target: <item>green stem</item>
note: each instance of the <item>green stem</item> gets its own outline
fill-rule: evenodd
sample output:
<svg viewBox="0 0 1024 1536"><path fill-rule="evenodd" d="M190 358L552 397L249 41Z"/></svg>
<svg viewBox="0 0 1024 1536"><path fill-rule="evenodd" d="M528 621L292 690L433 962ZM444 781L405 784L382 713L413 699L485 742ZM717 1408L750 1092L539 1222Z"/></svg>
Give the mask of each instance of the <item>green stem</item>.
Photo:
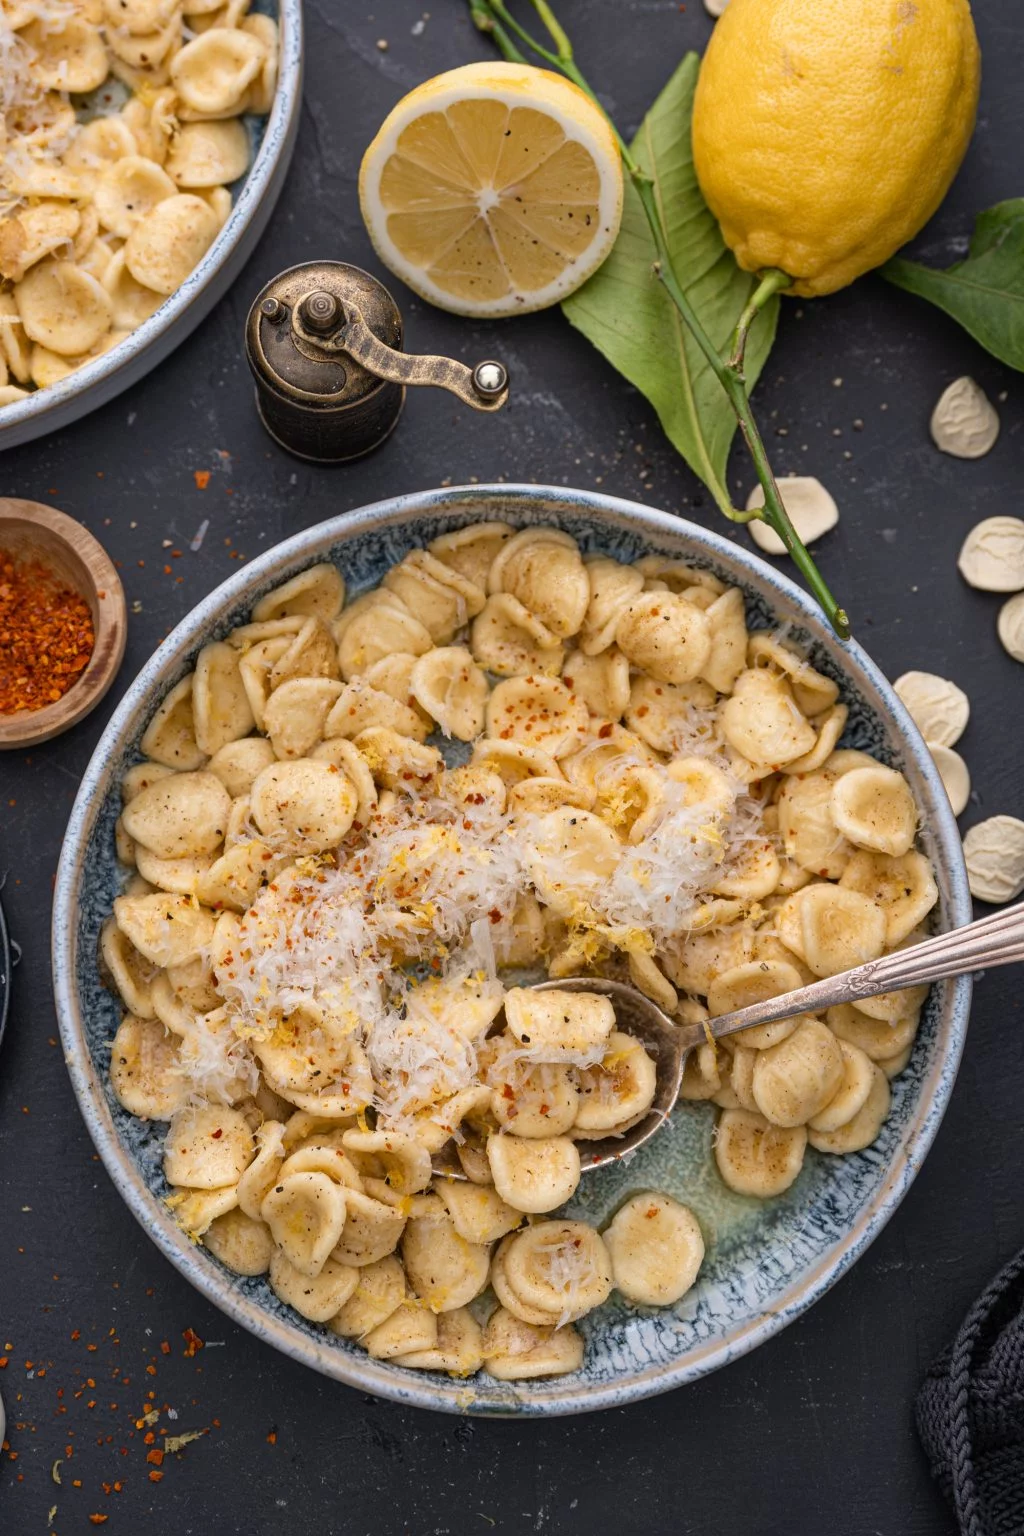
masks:
<svg viewBox="0 0 1024 1536"><path fill-rule="evenodd" d="M745 350L750 329L757 316L770 298L790 287L792 281L788 274L778 269L767 269L741 315L733 337L733 345L727 365L744 377Z"/></svg>
<svg viewBox="0 0 1024 1536"><path fill-rule="evenodd" d="M749 332L758 314L771 297L791 284L787 274L773 269L764 273L738 321L729 358L725 360L707 333L674 272L667 236L650 176L642 169L575 63L571 42L555 17L548 0L531 0L557 50L553 52L535 39L509 12L503 0L469 0L475 22L481 27L480 15L486 14L491 25L483 24L483 30L506 29L538 56L565 75L594 101L611 125L626 171L634 184L650 227L657 254L654 271L730 401L764 493L764 507L747 512L733 508L724 488L711 487L721 510L734 522L745 523L760 517L776 532L841 640L850 637L849 617L838 604L786 512L747 393L744 372L745 351Z"/></svg>
<svg viewBox="0 0 1024 1536"><path fill-rule="evenodd" d="M471 17L474 24L480 31L490 34L506 60L517 63L527 63L525 57L516 46L503 24L492 11L486 0L469 0Z"/></svg>

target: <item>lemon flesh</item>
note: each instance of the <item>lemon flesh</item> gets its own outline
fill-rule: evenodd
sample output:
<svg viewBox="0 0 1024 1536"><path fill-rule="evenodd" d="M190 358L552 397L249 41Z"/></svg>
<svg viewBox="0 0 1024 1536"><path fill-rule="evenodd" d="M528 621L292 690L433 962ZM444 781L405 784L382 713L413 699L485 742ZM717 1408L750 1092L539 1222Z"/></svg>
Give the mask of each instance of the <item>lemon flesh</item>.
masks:
<svg viewBox="0 0 1024 1536"><path fill-rule="evenodd" d="M364 156L359 179L360 207L380 259L422 297L445 309L467 315L503 316L547 307L572 293L603 262L618 234L622 205L622 165L612 130L598 107L578 87L554 74L527 65L471 64L430 79L404 98L390 114Z"/></svg>
<svg viewBox="0 0 1024 1536"><path fill-rule="evenodd" d="M740 265L745 269L780 268L796 280L790 292L809 297L832 292L883 262L919 230L940 204L964 156L974 124L980 81L980 56L968 0L755 0L732 0L712 34L699 78L693 116L693 153L700 187Z"/></svg>

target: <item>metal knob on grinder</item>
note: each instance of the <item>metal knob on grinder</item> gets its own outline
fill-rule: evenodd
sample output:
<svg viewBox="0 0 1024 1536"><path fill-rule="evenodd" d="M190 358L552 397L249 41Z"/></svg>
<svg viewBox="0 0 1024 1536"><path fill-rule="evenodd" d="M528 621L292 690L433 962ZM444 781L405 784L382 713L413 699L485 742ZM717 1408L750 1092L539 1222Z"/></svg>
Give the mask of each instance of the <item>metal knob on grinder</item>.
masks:
<svg viewBox="0 0 1024 1536"><path fill-rule="evenodd" d="M342 262L310 262L286 270L265 286L252 304L246 324L246 355L256 383L257 410L270 435L289 452L316 462L345 462L374 450L393 430L403 407L406 385L430 385L448 390L473 409L492 412L500 409L508 397L509 377L503 363L487 360L472 368L447 357L408 355L403 350L402 317L391 294L374 276Z"/></svg>

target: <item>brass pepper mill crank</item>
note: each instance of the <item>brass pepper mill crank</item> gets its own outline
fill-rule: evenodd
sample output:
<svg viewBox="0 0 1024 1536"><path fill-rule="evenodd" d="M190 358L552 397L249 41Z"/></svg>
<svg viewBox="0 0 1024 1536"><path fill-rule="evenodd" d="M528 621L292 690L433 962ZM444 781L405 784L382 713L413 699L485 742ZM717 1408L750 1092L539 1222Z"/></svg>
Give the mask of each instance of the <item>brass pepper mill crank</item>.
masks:
<svg viewBox="0 0 1024 1536"><path fill-rule="evenodd" d="M251 307L246 326L246 355L256 383L257 408L267 431L287 451L315 462L343 462L365 455L384 441L396 426L408 385L430 385L448 390L473 409L492 412L501 408L509 394L508 370L498 361L482 361L474 369L447 357L411 355L404 353L402 317L391 294L376 278L356 267L342 262L311 262L288 269L263 288Z"/></svg>

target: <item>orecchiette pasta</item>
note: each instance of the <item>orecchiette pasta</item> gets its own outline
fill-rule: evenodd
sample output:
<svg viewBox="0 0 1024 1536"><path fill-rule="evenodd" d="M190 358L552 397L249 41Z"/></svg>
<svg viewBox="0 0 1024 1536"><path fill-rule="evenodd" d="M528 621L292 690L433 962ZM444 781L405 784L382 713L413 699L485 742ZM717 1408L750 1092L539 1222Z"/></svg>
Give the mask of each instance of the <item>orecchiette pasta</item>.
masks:
<svg viewBox="0 0 1024 1536"><path fill-rule="evenodd" d="M839 746L847 715L834 684L775 634L748 630L742 593L682 561L587 558L561 530L491 523L449 533L406 555L378 588L350 599L334 565L316 564L260 598L249 620L206 646L156 710L141 740L145 759L126 770L115 844L130 876L100 937L103 973L127 1010L111 1046L110 1087L130 1114L170 1122L164 1147L169 1206L182 1226L237 1274L260 1276L299 1314L398 1366L516 1381L577 1369L583 1344L570 1325L617 1290L636 1305L674 1305L695 1283L705 1250L699 1214L662 1193L632 1192L604 1231L557 1214L579 1185L582 1153L644 1120L656 1098L656 1064L639 1039L619 1029L609 996L560 982L587 973L628 979L681 1024L697 1025L909 943L937 899L906 780L864 753ZM764 1200L791 1188L807 1156L860 1150L880 1134L894 1077L907 1062L925 994L920 987L704 1043L686 1059L679 1113L717 1115L713 1163L734 1193ZM196 35L166 66L190 94L188 130L172 131L158 177L147 168L126 241L206 187L204 167L238 142L218 103L255 88L254 51L217 9L189 11ZM133 188L132 144L110 127L79 138L75 164L111 188ZM151 0L152 26L126 35L132 57L171 19ZM139 279L118 250L111 299ZM535 991L521 975L540 966L555 984ZM0 348L12 351L0 294ZM114 12L143 0L104 0ZM262 27L240 33L262 48Z"/></svg>
<svg viewBox="0 0 1024 1536"><path fill-rule="evenodd" d="M0 406L26 397L28 384L46 389L115 345L149 318L189 275L231 213L231 186L247 173L251 152L245 114L266 115L272 107L277 75L277 23L267 15L246 16L247 0L210 5L201 0L112 0L52 5L49 0L21 0L2 9L0 35L6 64L4 97L0 104L0 167L5 199L0 225L0 276L12 285L0 308Z"/></svg>

